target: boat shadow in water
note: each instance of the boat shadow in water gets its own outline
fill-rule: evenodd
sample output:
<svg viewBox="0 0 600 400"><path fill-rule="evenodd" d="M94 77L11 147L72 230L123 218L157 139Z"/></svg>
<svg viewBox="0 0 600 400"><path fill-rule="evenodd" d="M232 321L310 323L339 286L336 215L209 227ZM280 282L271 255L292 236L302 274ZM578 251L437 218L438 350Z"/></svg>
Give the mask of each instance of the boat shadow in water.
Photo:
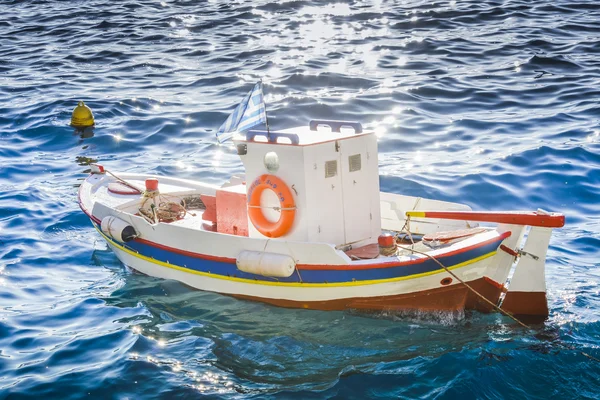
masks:
<svg viewBox="0 0 600 400"><path fill-rule="evenodd" d="M533 344L531 334L502 315L473 312L397 312L329 311L289 309L194 289L180 282L147 276L115 265L114 255L109 251L96 250L94 259L99 264L103 264L122 280L123 285L103 299L108 307L136 308L135 316L116 321L140 337L130 350L133 362L152 360L153 364L179 370L183 380L193 382L196 376L208 373L226 377L236 383L230 387L241 393L268 393L281 390L327 390L346 374L369 373L397 368L415 369L424 358L442 360L456 353L470 353L483 364L506 362L514 358L515 350L536 351L544 354L557 348L558 333L546 335L547 327L540 325L540 335Z"/></svg>

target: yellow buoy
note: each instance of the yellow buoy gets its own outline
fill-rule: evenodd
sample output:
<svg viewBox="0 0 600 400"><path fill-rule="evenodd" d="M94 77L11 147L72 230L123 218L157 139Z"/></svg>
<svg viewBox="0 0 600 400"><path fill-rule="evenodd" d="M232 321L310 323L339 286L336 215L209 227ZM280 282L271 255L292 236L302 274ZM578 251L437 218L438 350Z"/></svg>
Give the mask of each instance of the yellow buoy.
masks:
<svg viewBox="0 0 600 400"><path fill-rule="evenodd" d="M78 128L82 128L89 127L94 125L94 117L92 112L90 108L85 105L83 101L79 101L78 105L75 108L72 113L71 126Z"/></svg>

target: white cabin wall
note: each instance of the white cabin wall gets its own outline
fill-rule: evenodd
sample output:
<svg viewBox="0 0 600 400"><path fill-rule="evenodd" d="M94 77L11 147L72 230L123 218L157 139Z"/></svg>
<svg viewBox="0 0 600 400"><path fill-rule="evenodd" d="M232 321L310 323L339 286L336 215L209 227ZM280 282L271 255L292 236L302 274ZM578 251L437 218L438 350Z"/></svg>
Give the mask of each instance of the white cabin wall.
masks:
<svg viewBox="0 0 600 400"><path fill-rule="evenodd" d="M263 142L243 142L247 147L247 153L240 156L246 170L247 190L261 174L272 174L283 180L292 191L297 206L294 224L289 232L280 238L284 240L319 242L340 245L361 242L373 242L381 232L379 185L376 136L372 133L362 134L336 134L337 139L330 140L320 132L311 131L303 132L290 129L286 133L296 133L301 139L299 145L292 145ZM279 170L270 173L264 165L264 157L269 152L276 152L279 160ZM268 207L278 207L279 203L274 196L263 195L261 205ZM349 157L360 154L360 170L350 172ZM326 162L336 162L336 173L332 176L326 176ZM249 222L249 236L256 238L265 237ZM264 210L265 215L274 214L273 210ZM263 194L271 193L267 189Z"/></svg>
<svg viewBox="0 0 600 400"><path fill-rule="evenodd" d="M369 196L372 216L371 225L371 238L373 239L378 238L382 231L380 186L378 156L378 142L375 134L369 136L367 141L366 166L369 176L374 177L368 181L369 185L367 189Z"/></svg>
<svg viewBox="0 0 600 400"><path fill-rule="evenodd" d="M341 165L341 172L343 187L343 207L345 219L345 243L354 243L371 239L378 237L381 231L381 222L379 208L379 182L378 165L376 155L377 147L376 136L372 134L352 137L340 141ZM351 172L351 157L360 158L360 169ZM376 157L374 161L370 159L372 154Z"/></svg>
<svg viewBox="0 0 600 400"><path fill-rule="evenodd" d="M312 242L323 242L337 245L345 243L344 232L344 216L342 204L343 200L342 182L340 172L340 153L335 151L335 141L305 147L305 163L304 168L306 176L307 198L307 214L308 240ZM324 164L328 161L337 161L337 174L332 177L326 177Z"/></svg>
<svg viewBox="0 0 600 400"><path fill-rule="evenodd" d="M285 182L294 197L296 208L294 223L291 230L281 239L297 241L308 241L307 217L306 213L307 207L306 192L304 172L302 166L304 162L304 148L300 146L294 146L255 142L247 142L247 154L240 156L246 171L246 185L248 190L254 180L265 174L275 175ZM271 151L277 154L279 161L279 169L275 172L269 172L264 164L264 156ZM249 219L248 223L249 231L249 237L259 238L265 237L257 230ZM262 203L261 206L274 207L280 207L278 200L270 203ZM262 196L263 200L269 196Z"/></svg>

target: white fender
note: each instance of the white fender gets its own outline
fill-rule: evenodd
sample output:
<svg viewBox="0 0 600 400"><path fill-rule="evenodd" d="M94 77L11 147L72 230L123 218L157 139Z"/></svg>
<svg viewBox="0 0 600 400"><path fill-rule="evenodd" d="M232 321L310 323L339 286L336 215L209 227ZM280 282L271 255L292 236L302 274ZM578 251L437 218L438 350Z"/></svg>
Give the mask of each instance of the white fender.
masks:
<svg viewBox="0 0 600 400"><path fill-rule="evenodd" d="M295 260L291 257L287 255L273 253L250 251L243 251L238 254L236 261L237 268L241 271L269 277L288 277L292 275L296 266Z"/></svg>
<svg viewBox="0 0 600 400"><path fill-rule="evenodd" d="M103 218L101 222L101 230L107 235L113 239L120 242L128 242L132 240L138 236L135 228L126 222L116 217L112 216L108 216Z"/></svg>

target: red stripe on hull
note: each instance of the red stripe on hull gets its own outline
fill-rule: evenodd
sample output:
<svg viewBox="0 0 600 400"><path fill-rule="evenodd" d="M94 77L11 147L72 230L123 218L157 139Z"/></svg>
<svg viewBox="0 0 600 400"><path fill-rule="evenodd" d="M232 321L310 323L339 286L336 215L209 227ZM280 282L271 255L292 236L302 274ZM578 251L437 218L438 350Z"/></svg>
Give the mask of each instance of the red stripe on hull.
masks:
<svg viewBox="0 0 600 400"><path fill-rule="evenodd" d="M207 260L235 264L236 260L235 258L214 256L197 253L179 249L164 245L154 242L139 238L135 238L134 241L167 251L187 256Z"/></svg>
<svg viewBox="0 0 600 400"><path fill-rule="evenodd" d="M353 309L367 311L422 311L426 312L439 311L455 311L469 309L485 312L490 312L493 308L479 298L461 283L434 289L399 295L362 298L352 298L324 301L296 301L281 299L272 299L240 295L233 295L233 297L266 303L285 308L297 308L321 310L342 310ZM499 287L490 283L485 278L481 278L467 283L495 304L497 304L501 291Z"/></svg>

